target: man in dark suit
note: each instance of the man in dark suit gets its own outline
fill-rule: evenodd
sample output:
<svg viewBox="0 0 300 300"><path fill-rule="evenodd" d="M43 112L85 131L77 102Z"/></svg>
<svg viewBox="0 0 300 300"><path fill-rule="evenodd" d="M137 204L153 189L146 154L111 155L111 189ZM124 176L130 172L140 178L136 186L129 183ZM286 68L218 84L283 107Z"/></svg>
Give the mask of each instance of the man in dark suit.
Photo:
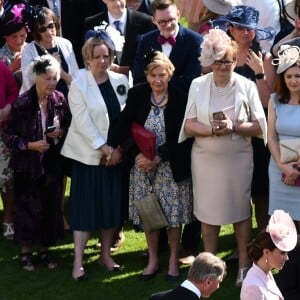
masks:
<svg viewBox="0 0 300 300"><path fill-rule="evenodd" d="M97 1L93 0L54 0L29 0L28 3L33 6L38 5L50 8L51 10L55 11L53 4L55 2L58 6L58 17L61 22L62 36L67 39L72 43L77 62L80 68L84 66L83 65L81 50L84 42L84 32L85 34L84 22L85 18L99 11Z"/></svg>
<svg viewBox="0 0 300 300"><path fill-rule="evenodd" d="M133 68L134 60L136 52L138 36L147 32L155 28L150 16L140 12L127 8L126 7L126 0L121 0L117 1L113 0L103 0L107 7L107 11L102 11L97 14L90 17L86 18L86 30L94 29L95 26L98 26L104 21L113 27L115 27L124 37L124 43L122 51L118 60L118 65L123 66L128 66L132 70Z"/></svg>
<svg viewBox="0 0 300 300"><path fill-rule="evenodd" d="M179 286L172 290L167 291L154 294L150 297L150 300L198 300L202 297L205 298L209 297L218 288L224 277L226 272L226 267L225 262L216 256L208 252L201 252L195 259L188 272L187 280L186 280Z"/></svg>
<svg viewBox="0 0 300 300"><path fill-rule="evenodd" d="M174 0L154 0L151 5L153 16L153 22L157 25L158 29L141 36L139 43L135 61L134 71L133 76L135 84L146 80L144 73L144 55L150 52L151 49L157 50L161 51L169 57L175 67L175 72L172 78L172 81L177 83L187 90L188 90L191 82L194 78L200 76L201 72L201 66L198 59L200 55L200 46L203 40L202 35L185 28L178 24L180 14Z"/></svg>

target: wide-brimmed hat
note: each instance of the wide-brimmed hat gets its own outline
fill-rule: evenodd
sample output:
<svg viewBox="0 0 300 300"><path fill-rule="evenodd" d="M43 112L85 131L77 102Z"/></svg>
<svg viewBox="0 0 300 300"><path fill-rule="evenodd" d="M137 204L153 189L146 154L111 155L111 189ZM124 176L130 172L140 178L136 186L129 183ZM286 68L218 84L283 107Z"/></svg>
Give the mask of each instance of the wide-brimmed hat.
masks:
<svg viewBox="0 0 300 300"><path fill-rule="evenodd" d="M247 29L256 31L256 40L268 40L273 38L275 34L275 29L271 27L262 28L258 26L259 16L259 11L254 8L250 6L242 5L238 5L232 7L228 14L221 16L217 19L213 21L213 27L219 27L222 29L227 30L228 25L238 26Z"/></svg>
<svg viewBox="0 0 300 300"><path fill-rule="evenodd" d="M292 219L289 214L282 210L275 210L271 216L266 230L269 233L272 240L275 245L279 250L287 252L293 250L297 243L297 232L296 227Z"/></svg>
<svg viewBox="0 0 300 300"><path fill-rule="evenodd" d="M283 44L285 45L281 45L280 49L278 52L278 57L273 59L272 62L273 65L277 66L277 68L276 73L279 74L283 72L294 65L298 63L300 67L300 48L297 46Z"/></svg>
<svg viewBox="0 0 300 300"><path fill-rule="evenodd" d="M240 0L203 0L203 3L207 9L219 15L226 15L231 9L234 6L242 4L242 1Z"/></svg>
<svg viewBox="0 0 300 300"><path fill-rule="evenodd" d="M295 0L285 0L285 11L287 18L288 16L289 21L293 23L293 22L297 17L298 19L298 17L295 11Z"/></svg>
<svg viewBox="0 0 300 300"><path fill-rule="evenodd" d="M16 32L17 32L23 28L27 28L25 29L28 30L27 25L27 21L24 17L23 19L22 11L26 8L25 4L21 3L20 4L16 4L7 12L6 12L4 17L1 21L0 26L0 34L4 36L7 36Z"/></svg>

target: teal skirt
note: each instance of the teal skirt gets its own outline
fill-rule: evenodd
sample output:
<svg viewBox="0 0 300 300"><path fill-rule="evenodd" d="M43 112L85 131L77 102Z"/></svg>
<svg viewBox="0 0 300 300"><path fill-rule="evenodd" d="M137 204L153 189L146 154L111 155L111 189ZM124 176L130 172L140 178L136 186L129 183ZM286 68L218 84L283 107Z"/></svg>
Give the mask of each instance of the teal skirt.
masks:
<svg viewBox="0 0 300 300"><path fill-rule="evenodd" d="M101 228L120 228L123 224L125 216L124 202L125 197L122 185L122 170L120 166L112 167L106 167L101 165L97 166L86 165L76 161L72 161L72 175L70 195L70 225L72 230L85 231L95 231Z"/></svg>

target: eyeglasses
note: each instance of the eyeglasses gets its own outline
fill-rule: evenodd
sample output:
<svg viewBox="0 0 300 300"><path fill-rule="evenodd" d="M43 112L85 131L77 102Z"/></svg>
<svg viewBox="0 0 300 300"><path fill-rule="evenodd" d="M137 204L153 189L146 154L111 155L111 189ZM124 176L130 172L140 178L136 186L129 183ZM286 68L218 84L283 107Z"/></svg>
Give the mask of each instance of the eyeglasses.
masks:
<svg viewBox="0 0 300 300"><path fill-rule="evenodd" d="M168 24L173 23L176 21L176 18L171 18L167 20L161 20L156 22L161 26L164 27Z"/></svg>
<svg viewBox="0 0 300 300"><path fill-rule="evenodd" d="M38 29L39 32L42 33L46 32L48 28L49 29L54 29L55 27L55 22L51 22L53 23L49 23L47 26L43 26Z"/></svg>
<svg viewBox="0 0 300 300"><path fill-rule="evenodd" d="M230 66L235 62L233 61L223 60L225 61L216 61L212 64L219 66L223 65L224 64L226 66Z"/></svg>

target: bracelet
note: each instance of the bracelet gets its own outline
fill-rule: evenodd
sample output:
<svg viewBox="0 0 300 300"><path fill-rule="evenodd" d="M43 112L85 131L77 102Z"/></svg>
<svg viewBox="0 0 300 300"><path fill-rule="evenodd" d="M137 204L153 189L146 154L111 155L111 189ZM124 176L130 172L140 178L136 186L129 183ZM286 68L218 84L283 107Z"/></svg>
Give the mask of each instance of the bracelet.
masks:
<svg viewBox="0 0 300 300"><path fill-rule="evenodd" d="M265 74L263 73L257 73L259 74L255 74L255 78L259 80L260 79L264 79Z"/></svg>

